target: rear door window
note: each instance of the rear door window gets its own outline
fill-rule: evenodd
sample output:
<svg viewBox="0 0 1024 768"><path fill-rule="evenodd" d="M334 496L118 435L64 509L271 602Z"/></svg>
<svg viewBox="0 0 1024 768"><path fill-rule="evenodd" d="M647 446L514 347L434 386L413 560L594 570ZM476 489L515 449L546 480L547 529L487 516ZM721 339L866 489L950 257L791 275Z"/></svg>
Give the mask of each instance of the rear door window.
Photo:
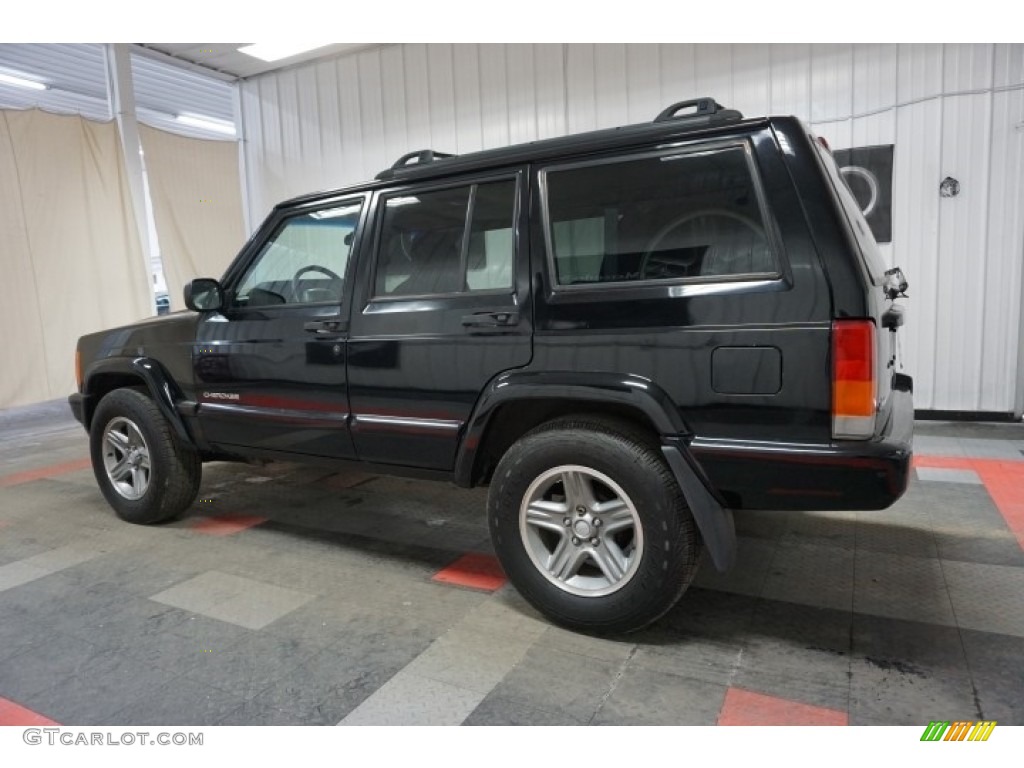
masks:
<svg viewBox="0 0 1024 768"><path fill-rule="evenodd" d="M386 197L383 202L384 211L374 285L374 295L379 298L458 294L472 292L495 291L511 292L515 249L513 225L516 205L516 180L509 179Z"/></svg>

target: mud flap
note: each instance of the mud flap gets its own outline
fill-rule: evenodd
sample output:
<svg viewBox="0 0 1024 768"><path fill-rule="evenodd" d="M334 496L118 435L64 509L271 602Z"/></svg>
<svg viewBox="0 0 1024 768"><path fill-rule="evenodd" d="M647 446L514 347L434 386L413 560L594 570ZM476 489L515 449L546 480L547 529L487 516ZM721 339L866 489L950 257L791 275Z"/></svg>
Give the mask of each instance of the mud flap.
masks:
<svg viewBox="0 0 1024 768"><path fill-rule="evenodd" d="M679 448L673 445L662 445L662 450L691 510L713 564L719 572L726 572L735 565L737 544L733 514L731 510L722 506L720 502L713 496Z"/></svg>

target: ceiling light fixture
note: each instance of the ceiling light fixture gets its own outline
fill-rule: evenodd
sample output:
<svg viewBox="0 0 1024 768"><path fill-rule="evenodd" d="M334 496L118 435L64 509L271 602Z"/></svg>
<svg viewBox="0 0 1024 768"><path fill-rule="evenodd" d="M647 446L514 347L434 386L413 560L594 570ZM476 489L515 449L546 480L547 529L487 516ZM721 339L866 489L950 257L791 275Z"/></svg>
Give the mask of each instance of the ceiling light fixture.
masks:
<svg viewBox="0 0 1024 768"><path fill-rule="evenodd" d="M36 90L46 90L49 86L43 82L15 76L3 73L0 73L0 83Z"/></svg>
<svg viewBox="0 0 1024 768"><path fill-rule="evenodd" d="M291 43L259 43L245 46L236 49L240 52L267 62L272 62L291 57L309 51L324 47L330 43L303 44Z"/></svg>
<svg viewBox="0 0 1024 768"><path fill-rule="evenodd" d="M200 115L195 115L187 113L183 113L175 116L176 121L186 125L211 131L231 135L236 135L236 130L234 124L230 122Z"/></svg>

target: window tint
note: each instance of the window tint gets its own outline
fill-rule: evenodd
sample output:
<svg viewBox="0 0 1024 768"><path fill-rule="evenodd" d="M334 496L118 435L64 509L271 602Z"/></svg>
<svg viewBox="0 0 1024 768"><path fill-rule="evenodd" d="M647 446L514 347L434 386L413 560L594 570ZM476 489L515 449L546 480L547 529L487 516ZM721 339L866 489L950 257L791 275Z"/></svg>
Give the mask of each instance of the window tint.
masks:
<svg viewBox="0 0 1024 768"><path fill-rule="evenodd" d="M514 258L513 218L515 203L515 180L509 180L393 197L384 200L384 213L375 281L375 295L380 296L407 296L489 290L511 289ZM468 238L466 227L469 218Z"/></svg>
<svg viewBox="0 0 1024 768"><path fill-rule="evenodd" d="M552 254L558 284L564 285L724 277L736 275L775 273L777 269L766 233L745 150L738 147L707 152L643 158L551 171L545 174Z"/></svg>
<svg viewBox="0 0 1024 768"><path fill-rule="evenodd" d="M343 294L344 278L362 204L356 203L289 218L265 246L243 278L236 293L235 304L239 306L258 306L340 302Z"/></svg>

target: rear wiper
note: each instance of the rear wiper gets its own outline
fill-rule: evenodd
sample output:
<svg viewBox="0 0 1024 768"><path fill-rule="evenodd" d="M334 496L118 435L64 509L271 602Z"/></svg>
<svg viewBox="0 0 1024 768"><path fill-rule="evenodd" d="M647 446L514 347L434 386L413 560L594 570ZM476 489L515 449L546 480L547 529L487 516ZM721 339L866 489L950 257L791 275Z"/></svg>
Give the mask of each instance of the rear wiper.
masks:
<svg viewBox="0 0 1024 768"><path fill-rule="evenodd" d="M907 298L906 290L909 284L903 272L899 267L895 267L886 271L884 274L886 279L883 288L885 294L891 301L901 297Z"/></svg>

